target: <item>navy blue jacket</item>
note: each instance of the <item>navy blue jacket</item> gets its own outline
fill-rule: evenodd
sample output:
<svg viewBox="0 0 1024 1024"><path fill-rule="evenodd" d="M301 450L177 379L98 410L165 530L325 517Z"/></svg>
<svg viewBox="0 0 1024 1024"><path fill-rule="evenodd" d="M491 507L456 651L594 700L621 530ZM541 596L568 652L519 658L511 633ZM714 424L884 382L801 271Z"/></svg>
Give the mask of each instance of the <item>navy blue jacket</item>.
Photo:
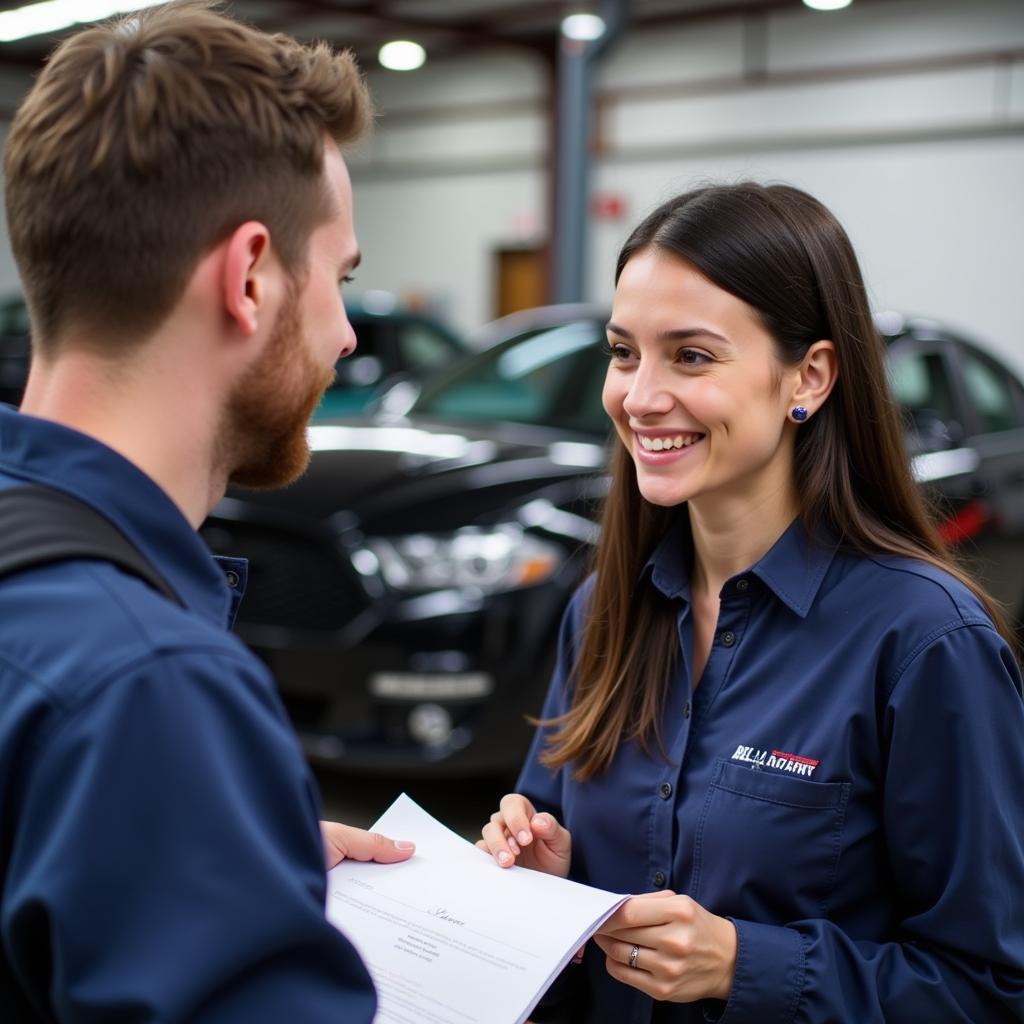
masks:
<svg viewBox="0 0 1024 1024"><path fill-rule="evenodd" d="M352 947L324 918L326 886L318 824L318 794L265 668L227 630L240 596L245 563L217 564L170 498L145 474L114 452L83 434L0 407L0 489L32 481L64 489L113 519L185 601L184 610L109 564L80 561L29 570L0 583L0 1021L137 1022L369 1024L376 1008L372 983Z"/></svg>
<svg viewBox="0 0 1024 1024"><path fill-rule="evenodd" d="M952 577L917 561L852 553L828 543L811 543L798 520L757 564L724 585L714 643L698 688L691 688L690 546L685 525L664 539L646 569L650 583L677 606L681 653L665 702L662 732L669 760L626 742L608 774L581 785L565 769L553 774L537 761L546 730L539 730L518 789L564 822L573 835L572 878L614 891L639 893L668 887L735 921L739 954L729 1003L659 1004L653 1020L677 1023L718 1019L729 1024L873 1024L995 1023L1024 1020L1024 705L1019 667L974 596ZM601 951L590 943L583 967L568 969L552 1000L571 992L572 1020L626 1024L652 1021L652 1000L607 976ZM563 624L559 659L544 714L557 716L569 707L572 667L592 586L586 584L572 601Z"/></svg>

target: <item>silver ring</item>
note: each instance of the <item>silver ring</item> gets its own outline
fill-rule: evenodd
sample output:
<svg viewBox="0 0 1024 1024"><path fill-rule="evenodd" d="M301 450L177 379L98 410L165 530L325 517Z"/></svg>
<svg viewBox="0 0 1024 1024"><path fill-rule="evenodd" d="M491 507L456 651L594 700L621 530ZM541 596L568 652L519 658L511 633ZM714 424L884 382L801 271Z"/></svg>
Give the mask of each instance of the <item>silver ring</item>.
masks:
<svg viewBox="0 0 1024 1024"><path fill-rule="evenodd" d="M638 945L633 945L630 953L628 967L636 969L640 948Z"/></svg>

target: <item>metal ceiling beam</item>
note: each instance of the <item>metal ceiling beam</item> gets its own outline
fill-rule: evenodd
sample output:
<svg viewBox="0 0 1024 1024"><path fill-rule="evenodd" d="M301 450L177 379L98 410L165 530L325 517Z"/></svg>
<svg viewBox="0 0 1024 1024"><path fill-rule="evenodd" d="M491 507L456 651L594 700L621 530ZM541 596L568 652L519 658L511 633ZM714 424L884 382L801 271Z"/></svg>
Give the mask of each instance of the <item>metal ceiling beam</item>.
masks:
<svg viewBox="0 0 1024 1024"><path fill-rule="evenodd" d="M320 17L327 15L356 18L362 21L379 25L390 31L405 28L438 34L472 44L494 46L522 45L533 48L533 37L500 32L499 26L507 16L513 21L520 20L526 11L535 14L550 9L550 0L532 0L497 8L486 18L459 18L448 20L409 15L397 12L387 0L363 0L353 3L340 4L331 0L294 0L291 10L304 17Z"/></svg>
<svg viewBox="0 0 1024 1024"><path fill-rule="evenodd" d="M701 7L696 7L685 10L651 12L646 14L638 13L631 16L631 22L635 25L647 28L719 20L732 17L776 13L787 9L796 12L800 12L810 15L814 13L799 0L734 0L734 2L708 3ZM858 4L871 3L890 3L894 0L858 0Z"/></svg>

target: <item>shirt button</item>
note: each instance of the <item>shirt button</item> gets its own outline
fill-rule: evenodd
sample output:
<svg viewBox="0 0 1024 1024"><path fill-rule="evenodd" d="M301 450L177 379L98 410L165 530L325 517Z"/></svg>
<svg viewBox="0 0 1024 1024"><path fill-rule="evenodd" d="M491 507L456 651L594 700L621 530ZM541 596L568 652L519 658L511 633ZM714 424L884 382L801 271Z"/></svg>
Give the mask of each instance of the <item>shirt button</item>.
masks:
<svg viewBox="0 0 1024 1024"><path fill-rule="evenodd" d="M671 784L666 782L661 785L659 789L660 796L664 799L671 797L673 790Z"/></svg>
<svg viewBox="0 0 1024 1024"><path fill-rule="evenodd" d="M663 887L666 883L666 875L661 871L657 871L654 876L653 881L655 886L659 888Z"/></svg>
<svg viewBox="0 0 1024 1024"><path fill-rule="evenodd" d="M725 647L730 647L734 645L736 641L736 636L734 632L726 630L722 632L719 636L720 643Z"/></svg>
<svg viewBox="0 0 1024 1024"><path fill-rule="evenodd" d="M737 581L736 586L736 590L739 592L746 592L749 588L749 580L746 578L742 578Z"/></svg>
<svg viewBox="0 0 1024 1024"><path fill-rule="evenodd" d="M688 700L683 707L682 713L684 718L688 719L691 714L691 704Z"/></svg>
<svg viewBox="0 0 1024 1024"><path fill-rule="evenodd" d="M225 574L225 578L228 585L231 589L237 588L240 582L240 576L233 570L227 570Z"/></svg>

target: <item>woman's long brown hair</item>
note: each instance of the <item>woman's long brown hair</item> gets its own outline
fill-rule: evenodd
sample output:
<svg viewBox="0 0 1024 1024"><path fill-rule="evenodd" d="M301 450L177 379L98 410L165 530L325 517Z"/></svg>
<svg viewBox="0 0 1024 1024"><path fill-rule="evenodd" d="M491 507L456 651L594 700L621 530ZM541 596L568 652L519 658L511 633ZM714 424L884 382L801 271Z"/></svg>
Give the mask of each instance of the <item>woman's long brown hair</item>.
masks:
<svg viewBox="0 0 1024 1024"><path fill-rule="evenodd" d="M1016 643L998 606L958 564L939 537L920 490L911 476L900 416L887 384L883 345L870 314L861 272L847 235L829 211L810 195L789 186L742 183L694 190L664 203L636 228L619 254L615 282L631 257L652 247L685 259L715 284L754 307L776 342L777 355L784 364L796 365L813 342L826 337L835 343L839 379L825 405L797 431L795 473L802 519L810 535L824 522L849 550L919 559L952 574L976 595L1011 648ZM578 780L587 780L608 770L622 741L637 739L647 751L662 744L658 727L667 688L678 658L676 607L640 575L654 547L678 517L680 511L651 505L639 493L632 459L620 441L613 438L610 490L604 505L601 538L594 558L595 581L573 677L573 699L567 714L540 724L555 727L541 760L552 768L571 765Z"/></svg>

